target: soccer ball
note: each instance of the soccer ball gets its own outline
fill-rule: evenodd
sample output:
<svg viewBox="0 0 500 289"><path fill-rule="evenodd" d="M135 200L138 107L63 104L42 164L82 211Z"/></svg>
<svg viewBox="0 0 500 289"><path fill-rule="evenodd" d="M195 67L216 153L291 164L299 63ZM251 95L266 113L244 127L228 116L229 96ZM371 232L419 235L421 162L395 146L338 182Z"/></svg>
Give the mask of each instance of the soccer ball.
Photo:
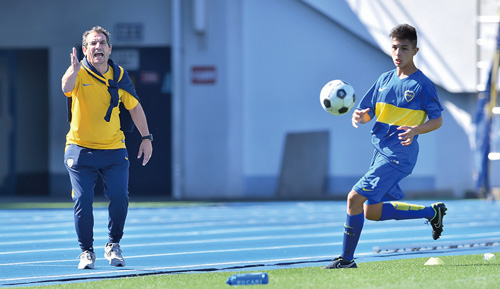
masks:
<svg viewBox="0 0 500 289"><path fill-rule="evenodd" d="M322 89L320 93L320 101L323 108L328 112L335 115L342 115L350 111L354 107L355 103L355 93L354 89L351 85L344 81L340 80L332 80L325 85Z"/></svg>

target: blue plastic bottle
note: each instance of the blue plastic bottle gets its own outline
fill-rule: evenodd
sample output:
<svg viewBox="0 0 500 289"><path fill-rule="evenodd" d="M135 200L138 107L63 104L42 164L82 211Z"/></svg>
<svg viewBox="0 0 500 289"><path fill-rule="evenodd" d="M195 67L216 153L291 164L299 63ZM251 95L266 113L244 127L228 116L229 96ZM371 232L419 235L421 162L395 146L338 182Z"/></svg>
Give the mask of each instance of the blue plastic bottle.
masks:
<svg viewBox="0 0 500 289"><path fill-rule="evenodd" d="M269 279L268 274L264 272L263 272L258 273L238 274L237 274L230 276L226 282L229 285L254 285L267 284L269 283Z"/></svg>

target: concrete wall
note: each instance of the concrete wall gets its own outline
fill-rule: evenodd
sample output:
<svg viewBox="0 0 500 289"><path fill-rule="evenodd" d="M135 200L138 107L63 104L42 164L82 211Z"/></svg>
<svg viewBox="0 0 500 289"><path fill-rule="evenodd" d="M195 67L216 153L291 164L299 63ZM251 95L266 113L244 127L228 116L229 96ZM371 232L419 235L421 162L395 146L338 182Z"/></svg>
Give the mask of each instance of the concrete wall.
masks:
<svg viewBox="0 0 500 289"><path fill-rule="evenodd" d="M205 13L206 25L202 32L197 30L193 24L195 12L194 1L183 1L182 42L184 54L182 63L183 71L182 113L183 117L182 141L183 169L182 179L183 187L182 197L193 198L236 197L241 196L243 174L242 170L243 124L244 98L241 81L244 70L241 63L242 50L244 50L241 18L243 13L240 1L217 0L208 2L205 10L199 13ZM216 75L213 84L199 84L193 83L192 69L197 67L214 67Z"/></svg>

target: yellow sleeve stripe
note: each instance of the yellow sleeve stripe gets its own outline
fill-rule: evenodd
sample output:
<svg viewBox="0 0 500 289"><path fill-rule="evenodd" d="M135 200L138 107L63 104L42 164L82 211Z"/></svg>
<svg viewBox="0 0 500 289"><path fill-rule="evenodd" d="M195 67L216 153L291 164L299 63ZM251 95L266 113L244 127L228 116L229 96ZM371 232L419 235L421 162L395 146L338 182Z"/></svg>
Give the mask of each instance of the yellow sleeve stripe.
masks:
<svg viewBox="0 0 500 289"><path fill-rule="evenodd" d="M402 126L412 126L419 125L424 123L427 117L427 112L420 110L415 110L404 108L397 107L393 105L380 102L376 104L376 109L377 121L391 125Z"/></svg>

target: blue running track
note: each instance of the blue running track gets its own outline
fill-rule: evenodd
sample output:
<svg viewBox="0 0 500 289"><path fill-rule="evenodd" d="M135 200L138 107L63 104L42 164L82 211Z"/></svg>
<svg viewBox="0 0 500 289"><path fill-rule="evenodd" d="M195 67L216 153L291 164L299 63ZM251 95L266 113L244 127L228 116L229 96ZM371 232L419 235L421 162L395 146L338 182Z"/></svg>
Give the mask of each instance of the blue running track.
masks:
<svg viewBox="0 0 500 289"><path fill-rule="evenodd" d="M342 247L343 226L345 219L345 201L315 201L311 202L268 202L214 203L203 206L183 206L171 208L130 208L124 235L121 245L127 266L122 268L111 267L103 257L105 244L107 240L107 212L105 208L95 210L95 243L97 258L95 270L77 270L79 252L73 221L72 209L36 210L0 210L0 287L32 286L96 280L129 276L222 270L267 270L296 266L321 266L327 264L330 259L339 255ZM444 230L442 238L437 241L432 240L431 227L422 220L391 221L379 222L366 221L355 257L358 263L402 258L462 254L476 254L484 252L496 252L500 238L500 204L477 200L447 201L448 213L444 220ZM431 201L411 201L416 204L429 205ZM435 248L418 248L429 244ZM378 246L381 252L377 253L373 248Z"/></svg>

